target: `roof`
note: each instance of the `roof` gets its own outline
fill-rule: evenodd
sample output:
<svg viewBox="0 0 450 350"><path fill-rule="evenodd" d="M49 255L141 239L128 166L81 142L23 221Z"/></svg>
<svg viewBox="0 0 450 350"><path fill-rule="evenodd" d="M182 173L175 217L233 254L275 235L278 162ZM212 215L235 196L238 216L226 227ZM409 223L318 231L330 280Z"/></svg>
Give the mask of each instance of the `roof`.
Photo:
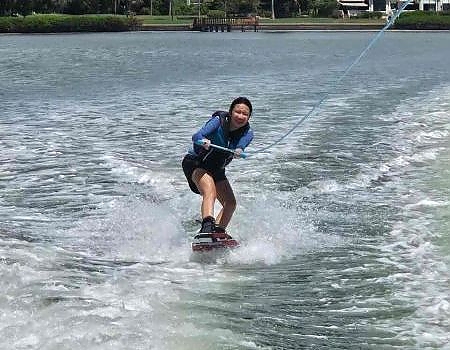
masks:
<svg viewBox="0 0 450 350"><path fill-rule="evenodd" d="M351 1L346 1L344 2L338 1L339 4L343 6L350 7L360 7L360 8L364 7L368 7L368 4L367 4L363 2L357 1L353 2L350 0Z"/></svg>

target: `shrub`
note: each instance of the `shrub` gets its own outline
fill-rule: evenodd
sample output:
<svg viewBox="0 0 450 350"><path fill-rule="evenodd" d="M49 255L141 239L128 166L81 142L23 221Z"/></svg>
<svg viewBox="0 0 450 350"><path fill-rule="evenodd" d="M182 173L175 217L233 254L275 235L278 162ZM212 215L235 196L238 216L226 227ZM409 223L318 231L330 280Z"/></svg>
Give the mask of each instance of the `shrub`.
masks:
<svg viewBox="0 0 450 350"><path fill-rule="evenodd" d="M0 17L0 32L33 33L66 32L99 32L122 31L133 30L140 26L141 22L136 17L91 15L74 16L70 15L32 15L34 16L20 17L16 18L10 17Z"/></svg>
<svg viewBox="0 0 450 350"><path fill-rule="evenodd" d="M209 10L207 13L207 17L212 18L225 18L225 12L221 10Z"/></svg>
<svg viewBox="0 0 450 350"><path fill-rule="evenodd" d="M415 11L413 12L402 13L396 20L394 27L400 29L450 29L450 16L434 12Z"/></svg>
<svg viewBox="0 0 450 350"><path fill-rule="evenodd" d="M0 17L0 33L6 33L11 31L12 25L11 21L12 22L10 17Z"/></svg>

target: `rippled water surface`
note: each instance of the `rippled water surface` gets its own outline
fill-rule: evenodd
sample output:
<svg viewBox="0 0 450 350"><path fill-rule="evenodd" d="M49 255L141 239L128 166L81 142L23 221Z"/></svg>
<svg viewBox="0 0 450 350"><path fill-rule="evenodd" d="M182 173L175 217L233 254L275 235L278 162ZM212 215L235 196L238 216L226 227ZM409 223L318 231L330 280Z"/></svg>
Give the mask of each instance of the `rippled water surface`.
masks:
<svg viewBox="0 0 450 350"><path fill-rule="evenodd" d="M450 349L449 253L450 123L449 33L387 32L341 82L335 83L376 33L341 32L237 33L144 33L0 36L0 221L0 349ZM227 109L231 100L238 95L248 96L254 104L253 126L255 133L248 160L235 160L226 171L238 198L238 208L229 230L243 246L216 261L198 262L190 255L190 242L198 227L200 199L188 190L179 164L194 132L216 109ZM255 152L284 135L328 93L322 106L287 138L264 153Z"/></svg>

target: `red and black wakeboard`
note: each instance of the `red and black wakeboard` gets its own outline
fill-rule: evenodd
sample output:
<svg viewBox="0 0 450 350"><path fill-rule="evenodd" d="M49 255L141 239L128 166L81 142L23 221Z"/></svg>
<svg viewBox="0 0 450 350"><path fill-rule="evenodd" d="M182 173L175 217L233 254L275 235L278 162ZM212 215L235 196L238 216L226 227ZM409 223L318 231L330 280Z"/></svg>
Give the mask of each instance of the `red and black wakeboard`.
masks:
<svg viewBox="0 0 450 350"><path fill-rule="evenodd" d="M239 245L238 241L232 238L229 234L225 233L220 233L200 233L195 236L192 243L192 248L193 252L207 252L211 251L220 250L233 249L238 247Z"/></svg>

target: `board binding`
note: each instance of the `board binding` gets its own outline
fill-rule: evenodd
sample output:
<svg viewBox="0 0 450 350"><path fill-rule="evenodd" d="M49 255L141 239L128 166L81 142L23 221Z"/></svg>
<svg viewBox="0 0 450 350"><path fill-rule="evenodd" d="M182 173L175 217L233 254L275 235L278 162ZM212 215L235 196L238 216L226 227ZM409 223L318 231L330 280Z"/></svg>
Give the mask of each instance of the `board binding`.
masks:
<svg viewBox="0 0 450 350"><path fill-rule="evenodd" d="M192 244L192 248L193 252L205 252L214 250L219 249L233 249L238 247L239 243L229 235L226 233L198 233L194 238Z"/></svg>

